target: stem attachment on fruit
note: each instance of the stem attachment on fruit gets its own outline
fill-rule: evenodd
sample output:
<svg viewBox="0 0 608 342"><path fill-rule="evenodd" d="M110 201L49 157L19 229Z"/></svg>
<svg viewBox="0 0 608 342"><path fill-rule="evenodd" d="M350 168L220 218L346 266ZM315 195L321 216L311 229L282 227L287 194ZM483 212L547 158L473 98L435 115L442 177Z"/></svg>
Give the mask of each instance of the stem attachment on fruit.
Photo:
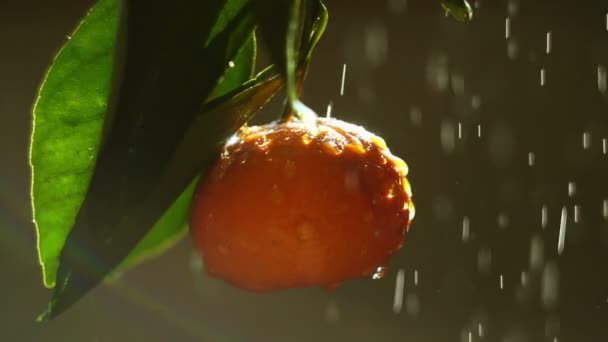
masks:
<svg viewBox="0 0 608 342"><path fill-rule="evenodd" d="M286 50L286 87L288 104L281 118L283 122L294 116L303 121L309 121L316 120L317 116L315 112L298 99L301 88L301 84L306 70L302 73L301 80L296 78L300 75L296 75L296 61L298 61L298 50L296 46L300 15L301 0L293 0L288 27Z"/></svg>

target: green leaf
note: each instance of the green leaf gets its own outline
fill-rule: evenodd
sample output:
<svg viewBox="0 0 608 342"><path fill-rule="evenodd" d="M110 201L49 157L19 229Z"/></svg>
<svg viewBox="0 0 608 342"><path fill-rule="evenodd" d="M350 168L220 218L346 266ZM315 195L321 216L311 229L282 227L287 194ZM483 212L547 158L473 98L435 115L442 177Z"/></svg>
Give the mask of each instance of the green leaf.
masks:
<svg viewBox="0 0 608 342"><path fill-rule="evenodd" d="M251 36L253 22L242 1L181 1L177 4L165 5L160 2L124 2L122 27L117 39L118 0L101 0L90 12L58 55L42 86L35 107L30 159L32 167L32 200L39 239L39 252L46 286L52 286L57 278L57 286L49 313L53 316L69 306L110 272L131 252L124 265L132 264L151 251L156 251L181 233L192 189L184 190L197 174L193 171L188 180L178 179L177 191L159 193L156 183L175 160L172 154L184 133L232 59L244 61L256 51ZM252 63L241 62L227 71L216 96L242 83L237 74L250 75ZM140 205L152 196L161 205ZM112 81L117 85L108 105L109 88ZM199 134L217 130L214 126L199 129ZM212 39L207 39L218 25L223 26ZM115 78L111 77L115 52ZM61 266L57 277L58 258Z"/></svg>
<svg viewBox="0 0 608 342"><path fill-rule="evenodd" d="M160 254L170 247L182 237L187 231L187 219L192 195L193 195L198 178L196 178L178 198L174 203L155 224L154 226L130 253L128 257L123 261L119 269L121 271L133 266L149 258ZM221 96L235 89L252 77L255 65L256 48L255 35L253 33L238 53L232 64L230 64L223 77L215 88L211 97L213 98Z"/></svg>
<svg viewBox="0 0 608 342"><path fill-rule="evenodd" d="M44 286L54 287L61 250L86 192L95 163L111 82L112 57L118 17L118 0L102 0L91 10L56 57L43 82L34 108L33 128L30 147L30 161L32 172L31 190L33 213L37 231L39 260L42 267Z"/></svg>

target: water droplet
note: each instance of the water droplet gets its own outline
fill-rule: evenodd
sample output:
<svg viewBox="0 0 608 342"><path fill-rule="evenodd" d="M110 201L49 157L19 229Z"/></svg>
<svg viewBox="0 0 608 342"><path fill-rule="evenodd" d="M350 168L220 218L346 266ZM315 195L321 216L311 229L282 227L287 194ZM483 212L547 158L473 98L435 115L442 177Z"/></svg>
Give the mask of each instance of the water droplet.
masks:
<svg viewBox="0 0 608 342"><path fill-rule="evenodd" d="M453 124L449 120L444 120L441 124L440 133L441 145L443 149L446 153L450 153L454 150L456 142L456 130Z"/></svg>
<svg viewBox="0 0 608 342"><path fill-rule="evenodd" d="M552 32L550 31L549 30L546 34L546 54L550 54L550 53L552 49Z"/></svg>
<svg viewBox="0 0 608 342"><path fill-rule="evenodd" d="M414 286L417 286L419 281L418 281L419 279L418 274L418 270L414 270Z"/></svg>
<svg viewBox="0 0 608 342"><path fill-rule="evenodd" d="M517 41L513 39L509 39L507 42L507 56L512 60L518 57L519 47Z"/></svg>
<svg viewBox="0 0 608 342"><path fill-rule="evenodd" d="M547 225L548 215L548 209L546 205L543 205L541 209L541 228L544 229L545 229Z"/></svg>
<svg viewBox="0 0 608 342"><path fill-rule="evenodd" d="M229 67L231 68L235 67L235 65L234 61L229 61L228 64Z"/></svg>
<svg viewBox="0 0 608 342"><path fill-rule="evenodd" d="M580 205L574 205L574 221L575 223L579 223L580 219Z"/></svg>
<svg viewBox="0 0 608 342"><path fill-rule="evenodd" d="M384 266L378 266L372 275L371 278L374 280L380 280L384 278L385 277L388 270L388 268Z"/></svg>
<svg viewBox="0 0 608 342"><path fill-rule="evenodd" d="M341 81L340 90L340 95L343 96L344 94L345 85L346 69L346 63L344 63L342 69Z"/></svg>
<svg viewBox="0 0 608 342"><path fill-rule="evenodd" d="M462 139L462 123L460 122L458 122L458 138L459 140Z"/></svg>
<svg viewBox="0 0 608 342"><path fill-rule="evenodd" d="M385 63L387 57L388 45L388 33L384 24L378 21L369 24L365 29L364 42L366 56L372 67L377 67ZM345 72L345 66L343 69L343 79ZM340 94L344 94L342 90Z"/></svg>
<svg viewBox="0 0 608 342"><path fill-rule="evenodd" d="M400 313L402 308L403 302L404 285L405 279L405 272L403 269L399 269L397 272L395 284L395 288L393 306L393 312L396 314Z"/></svg>
<svg viewBox="0 0 608 342"><path fill-rule="evenodd" d="M540 85L543 86L546 84L546 72L545 68L541 68L540 71Z"/></svg>
<svg viewBox="0 0 608 342"><path fill-rule="evenodd" d="M608 152L608 139L604 138L602 140L602 150L603 154L607 154Z"/></svg>
<svg viewBox="0 0 608 342"><path fill-rule="evenodd" d="M569 197L573 197L576 193L576 183L574 182L569 182L568 185L568 195Z"/></svg>
<svg viewBox="0 0 608 342"><path fill-rule="evenodd" d="M510 0L507 4L507 13L511 16L516 16L518 12L519 8L519 4L518 1L514 0Z"/></svg>
<svg viewBox="0 0 608 342"><path fill-rule="evenodd" d="M501 229L505 229L508 227L509 223L509 217L504 213L500 213L498 216L497 221L498 227Z"/></svg>
<svg viewBox="0 0 608 342"><path fill-rule="evenodd" d="M602 211L602 215L605 220L607 220L608 218L608 199L604 199L603 202Z"/></svg>
<svg viewBox="0 0 608 342"><path fill-rule="evenodd" d="M462 224L462 239L465 243L466 242L469 240L470 234L470 221L468 217L466 215L463 219Z"/></svg>
<svg viewBox="0 0 608 342"><path fill-rule="evenodd" d="M471 99L471 105L474 110L478 110L480 108L481 104L481 100L480 96L476 95L473 95Z"/></svg>
<svg viewBox="0 0 608 342"><path fill-rule="evenodd" d="M416 316L419 314L420 310L420 300L418 296L419 295L413 294L415 293L411 293L406 296L406 309L407 313L411 316Z"/></svg>
<svg viewBox="0 0 608 342"><path fill-rule="evenodd" d="M587 132L584 132L582 136L582 139L583 149L588 150L591 144L591 133Z"/></svg>
<svg viewBox="0 0 608 342"><path fill-rule="evenodd" d="M521 284L522 286L526 286L528 283L528 276L527 272L523 271L522 271L520 276Z"/></svg>
<svg viewBox="0 0 608 342"><path fill-rule="evenodd" d="M340 320L340 311L338 306L335 300L331 299L328 303L325 310L325 319L328 323L333 324L334 324Z"/></svg>
<svg viewBox="0 0 608 342"><path fill-rule="evenodd" d="M427 81L430 87L435 90L441 92L447 90L448 85L449 81L448 60L446 56L442 54L435 54L429 58L426 70L426 75Z"/></svg>
<svg viewBox="0 0 608 342"><path fill-rule="evenodd" d="M332 102L330 101L327 106L326 114L326 118L331 118L332 106Z"/></svg>
<svg viewBox="0 0 608 342"><path fill-rule="evenodd" d="M452 89L455 94L463 94L465 89L465 81L463 76L459 74L455 73L454 72L451 76L451 85Z"/></svg>
<svg viewBox="0 0 608 342"><path fill-rule="evenodd" d="M504 275L502 274L500 274L499 279L499 287L502 291L504 288Z"/></svg>
<svg viewBox="0 0 608 342"><path fill-rule="evenodd" d="M556 308L559 298L559 270L557 264L552 261L546 264L543 270L541 281L541 298L543 306L546 310L552 310Z"/></svg>
<svg viewBox="0 0 608 342"><path fill-rule="evenodd" d="M481 131L482 129L481 124L478 124L477 127L477 137L480 138L481 138L481 133L482 135Z"/></svg>
<svg viewBox="0 0 608 342"><path fill-rule="evenodd" d="M406 10L407 6L407 0L388 0L388 7L390 12L396 14L402 13L402 12Z"/></svg>
<svg viewBox="0 0 608 342"><path fill-rule="evenodd" d="M479 248L477 258L477 263L478 271L483 274L486 275L490 272L491 268L492 260L492 255L491 250L488 246L484 245L483 245Z"/></svg>
<svg viewBox="0 0 608 342"><path fill-rule="evenodd" d="M534 165L535 161L535 154L533 152L529 152L528 155L528 164L531 168Z"/></svg>
<svg viewBox="0 0 608 342"><path fill-rule="evenodd" d="M410 121L411 122L413 126L420 127L422 123L422 112L420 108L416 106L412 106L410 109L409 115Z"/></svg>
<svg viewBox="0 0 608 342"><path fill-rule="evenodd" d="M557 248L558 254L560 254L561 255L564 249L566 232L567 218L567 209L564 205L564 207L562 207L559 231Z"/></svg>
<svg viewBox="0 0 608 342"><path fill-rule="evenodd" d="M531 270L540 270L544 263L544 243L543 239L540 235L536 234L531 239L530 243L529 266Z"/></svg>
<svg viewBox="0 0 608 342"><path fill-rule="evenodd" d="M608 77L606 67L602 65L598 65L597 70L597 82L598 90L603 94L605 94L607 90L608 86Z"/></svg>

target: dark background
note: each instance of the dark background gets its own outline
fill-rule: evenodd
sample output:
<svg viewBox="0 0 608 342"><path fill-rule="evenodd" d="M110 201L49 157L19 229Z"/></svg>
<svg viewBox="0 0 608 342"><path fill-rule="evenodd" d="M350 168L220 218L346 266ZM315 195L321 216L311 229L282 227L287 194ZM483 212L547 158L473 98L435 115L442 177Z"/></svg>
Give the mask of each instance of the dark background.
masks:
<svg viewBox="0 0 608 342"><path fill-rule="evenodd" d="M314 57L304 96L305 102L322 114L331 100L334 116L361 124L384 137L394 153L408 161L417 213L404 247L392 261L387 277L379 282L366 279L348 282L331 294L317 288L291 290L273 294L248 294L206 277L187 239L161 257L128 272L120 286L100 286L59 319L41 327L34 322L51 293L42 287L29 204L29 174L27 159L31 107L44 71L92 1L59 0L49 1L1 0L0 5L0 341L384 341L607 341L608 333L608 221L603 213L603 201L608 198L608 155L603 152L603 139L608 137L608 94L603 84L608 63L607 1L479 1L475 21L463 25L444 16L437 1L420 0L356 1L327 0L331 23ZM392 311L397 270L405 271L405 299L401 313ZM565 248L559 256L557 250L561 211L565 206L567 214ZM339 95L342 64L347 63L344 97ZM505 39L505 17L510 17L511 36ZM552 50L546 54L546 33L551 32ZM545 86L540 85L541 67L546 70ZM270 110L257 122L275 118ZM468 238L463 239L463 223L469 226ZM544 229L541 214L544 205L547 215ZM530 167L528 154L533 153L534 164ZM569 182L575 191L569 196Z"/></svg>

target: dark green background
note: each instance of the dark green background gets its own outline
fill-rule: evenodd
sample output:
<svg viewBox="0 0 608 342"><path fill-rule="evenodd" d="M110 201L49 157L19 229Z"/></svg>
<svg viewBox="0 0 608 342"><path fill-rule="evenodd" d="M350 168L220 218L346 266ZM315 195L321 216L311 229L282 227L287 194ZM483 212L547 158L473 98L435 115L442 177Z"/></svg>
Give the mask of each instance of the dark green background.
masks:
<svg viewBox="0 0 608 342"><path fill-rule="evenodd" d="M125 277L126 288L99 287L66 314L43 328L33 322L51 294L42 288L29 207L27 155L30 113L39 81L52 58L92 1L29 1L2 0L0 8L0 341L314 341L468 341L468 330L473 331L473 341L551 341L556 334L560 341L603 341L608 339L608 224L602 217L602 200L608 199L608 155L602 155L602 137L608 137L608 95L597 91L597 64L608 66L608 32L606 28L607 1L519 1L518 12L511 20L511 40L519 47L516 59L508 58L504 24L509 8L505 1L481 1L474 22L464 25L444 17L437 1L409 0L405 10L390 10L404 1L326 1L331 15L329 27L314 57L303 100L323 114L329 101L334 101L333 115L362 124L385 138L394 153L404 158L410 166L417 214L403 249L394 259L387 277L381 281L362 280L349 282L331 294L315 288L264 295L241 292L192 270L192 250L187 239L163 256L134 270ZM528 285L521 287L520 272L529 268L531 237L544 242L544 260L560 271L545 284L559 284L558 304L552 307L542 305L542 271L529 273ZM406 271L405 295L419 299L419 313L392 313L395 274L400 267ZM561 206L569 210L564 254L556 255ZM460 121L464 133L451 152L442 144L441 131L446 139ZM488 273L477 267L479 251L491 250L492 260ZM471 240L462 242L462 219L470 218ZM347 63L345 95L339 95L342 64ZM548 205L548 228L541 230L541 205ZM545 32L552 31L552 53L545 55ZM327 320L327 306L338 308L339 320ZM410 118L413 105L421 109L420 124ZM540 67L547 68L547 85L540 87ZM583 150L583 132L590 132L591 148ZM581 221L573 223L573 205L580 205ZM568 182L576 182L576 195L568 198ZM263 121L275 117L272 108L255 121ZM483 322L485 339L477 337L477 322ZM528 167L528 152L535 152L535 166ZM481 105L476 111L470 104L477 95ZM418 270L419 285L413 285L413 270ZM499 289L499 275L504 274L504 290ZM482 139L476 137L478 123L482 124ZM498 216L508 224L500 229ZM444 80L448 90L437 90Z"/></svg>

